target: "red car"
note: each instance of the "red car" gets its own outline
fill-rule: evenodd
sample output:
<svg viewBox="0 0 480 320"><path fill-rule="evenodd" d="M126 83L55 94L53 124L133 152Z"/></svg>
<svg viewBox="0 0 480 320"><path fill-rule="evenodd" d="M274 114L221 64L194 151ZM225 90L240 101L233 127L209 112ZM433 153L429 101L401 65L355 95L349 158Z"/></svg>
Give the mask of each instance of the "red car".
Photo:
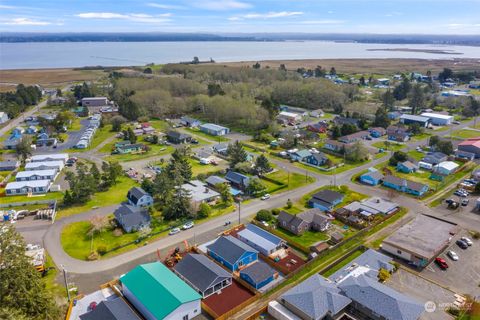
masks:
<svg viewBox="0 0 480 320"><path fill-rule="evenodd" d="M440 268L440 269L444 270L448 269L449 266L448 265L444 259L439 257L438 256L435 260L435 262Z"/></svg>

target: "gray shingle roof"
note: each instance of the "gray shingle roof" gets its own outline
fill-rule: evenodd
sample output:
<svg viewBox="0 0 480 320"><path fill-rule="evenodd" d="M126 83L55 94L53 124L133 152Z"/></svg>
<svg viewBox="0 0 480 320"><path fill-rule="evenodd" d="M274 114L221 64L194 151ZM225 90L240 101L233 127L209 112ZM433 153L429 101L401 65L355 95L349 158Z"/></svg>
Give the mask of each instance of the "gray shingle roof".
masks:
<svg viewBox="0 0 480 320"><path fill-rule="evenodd" d="M248 224L247 227L239 232L238 235L241 240L245 239L259 247L263 248L268 251L272 250L276 248L284 242L282 239L264 230L263 229L252 224Z"/></svg>
<svg viewBox="0 0 480 320"><path fill-rule="evenodd" d="M228 180L225 179L221 177L213 175L214 176L209 176L206 180L207 183L214 186L215 185L224 183L228 183Z"/></svg>
<svg viewBox="0 0 480 320"><path fill-rule="evenodd" d="M415 300L400 293L378 282L377 280L365 275L360 275L356 277L350 276L340 283L338 286L346 296L379 315L389 320L417 320L424 311L424 305Z"/></svg>
<svg viewBox="0 0 480 320"><path fill-rule="evenodd" d="M141 188L139 187L132 187L128 192L126 197L135 203L137 203L139 199L140 199L144 196L149 194Z"/></svg>
<svg viewBox="0 0 480 320"><path fill-rule="evenodd" d="M179 274L199 290L203 292L215 284L220 283L227 278L232 278L232 275L205 256L200 254L187 254L174 268L175 272Z"/></svg>
<svg viewBox="0 0 480 320"><path fill-rule="evenodd" d="M341 311L352 302L350 299L342 295L336 285L316 273L315 275L289 290L280 299L302 311L312 319L321 319L328 314L335 315Z"/></svg>
<svg viewBox="0 0 480 320"><path fill-rule="evenodd" d="M343 198L344 197L341 193L327 189L323 190L322 190L316 193L312 196L312 200L315 199L323 201L331 204L335 202L335 201Z"/></svg>
<svg viewBox="0 0 480 320"><path fill-rule="evenodd" d="M208 249L224 259L231 264L235 264L239 260L243 254L247 252L252 252L257 253L259 252L241 241L229 235L230 236L223 236L219 238L213 243L207 246Z"/></svg>
<svg viewBox="0 0 480 320"><path fill-rule="evenodd" d="M244 274L247 275L257 284L271 277L275 274L275 272L270 266L263 262L259 261L257 262L252 264L244 269L240 270L240 274Z"/></svg>
<svg viewBox="0 0 480 320"><path fill-rule="evenodd" d="M95 309L80 316L80 320L131 320L140 319L135 313L127 304L122 298L118 298L111 300L106 300L99 303L95 308Z"/></svg>
<svg viewBox="0 0 480 320"><path fill-rule="evenodd" d="M130 205L126 204L122 204L116 211L115 209L114 215L117 221L125 228L136 227L150 221L151 219L150 215L148 214L147 210Z"/></svg>

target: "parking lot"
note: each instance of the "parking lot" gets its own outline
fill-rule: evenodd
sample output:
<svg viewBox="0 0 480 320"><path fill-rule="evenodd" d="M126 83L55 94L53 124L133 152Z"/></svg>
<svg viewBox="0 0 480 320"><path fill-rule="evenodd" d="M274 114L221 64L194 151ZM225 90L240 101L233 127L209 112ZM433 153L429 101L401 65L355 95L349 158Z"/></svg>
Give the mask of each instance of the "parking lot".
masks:
<svg viewBox="0 0 480 320"><path fill-rule="evenodd" d="M479 197L471 195L465 198L463 198L453 195L447 197L447 199L452 199L455 201L460 201L463 199L468 199L469 201L468 206L460 206L456 209L451 209L447 207L447 203L444 201L437 207L433 208L432 213L433 214L439 217L441 217L458 224L462 227L469 230L473 230L480 231L480 211L476 209L476 202Z"/></svg>
<svg viewBox="0 0 480 320"><path fill-rule="evenodd" d="M449 267L447 270L442 270L433 262L424 269L420 274L425 277L450 288L454 291L461 294L469 294L473 296L480 296L480 241L473 239L468 235L466 231L463 231L452 240L452 243L439 257L443 258L447 263ZM468 247L467 249L462 249L454 242L462 236L467 236L473 241L473 245ZM453 250L459 257L459 261L454 261L446 254L449 250Z"/></svg>

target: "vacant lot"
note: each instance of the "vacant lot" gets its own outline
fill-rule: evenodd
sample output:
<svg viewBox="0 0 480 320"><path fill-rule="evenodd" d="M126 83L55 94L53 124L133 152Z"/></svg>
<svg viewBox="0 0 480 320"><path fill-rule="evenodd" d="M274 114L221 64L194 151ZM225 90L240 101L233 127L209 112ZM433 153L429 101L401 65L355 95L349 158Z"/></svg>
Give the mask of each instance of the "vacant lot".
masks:
<svg viewBox="0 0 480 320"><path fill-rule="evenodd" d="M44 87L61 87L73 82L89 81L97 79L106 74L100 70L85 70L63 69L37 69L35 70L0 70L0 77L1 81L0 86L0 91L5 91L14 90L16 85L21 83L28 85L38 84Z"/></svg>

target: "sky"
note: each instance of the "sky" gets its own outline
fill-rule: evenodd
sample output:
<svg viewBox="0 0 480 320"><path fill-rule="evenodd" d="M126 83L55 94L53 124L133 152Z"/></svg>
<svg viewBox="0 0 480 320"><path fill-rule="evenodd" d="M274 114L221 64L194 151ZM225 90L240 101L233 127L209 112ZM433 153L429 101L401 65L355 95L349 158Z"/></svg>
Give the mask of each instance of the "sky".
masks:
<svg viewBox="0 0 480 320"><path fill-rule="evenodd" d="M469 34L480 35L480 0L261 0L94 0L0 0L0 31L21 32L170 32L245 33L268 32L341 33L414 34Z"/></svg>

